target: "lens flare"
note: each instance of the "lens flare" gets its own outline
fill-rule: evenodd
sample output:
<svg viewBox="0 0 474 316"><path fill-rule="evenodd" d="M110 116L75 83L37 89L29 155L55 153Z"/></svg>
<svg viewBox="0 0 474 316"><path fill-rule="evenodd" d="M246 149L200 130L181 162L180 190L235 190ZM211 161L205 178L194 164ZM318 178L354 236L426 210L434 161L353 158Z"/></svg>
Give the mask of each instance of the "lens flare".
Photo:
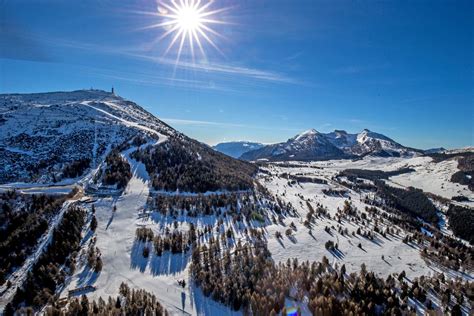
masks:
<svg viewBox="0 0 474 316"><path fill-rule="evenodd" d="M158 38L159 41L163 40L169 36L170 42L164 54L168 54L171 49L177 47L177 56L176 63L178 63L184 47L189 47L191 55L194 61L194 52L196 45L204 58L205 56L204 45L208 44L218 51L222 53L212 39L216 37L224 37L210 26L217 24L228 24L227 22L217 19L218 14L227 10L229 8L210 9L214 1L204 2L200 0L173 0L158 3L157 16L163 20L160 23L152 25L146 28L162 28L164 31L163 35Z"/></svg>

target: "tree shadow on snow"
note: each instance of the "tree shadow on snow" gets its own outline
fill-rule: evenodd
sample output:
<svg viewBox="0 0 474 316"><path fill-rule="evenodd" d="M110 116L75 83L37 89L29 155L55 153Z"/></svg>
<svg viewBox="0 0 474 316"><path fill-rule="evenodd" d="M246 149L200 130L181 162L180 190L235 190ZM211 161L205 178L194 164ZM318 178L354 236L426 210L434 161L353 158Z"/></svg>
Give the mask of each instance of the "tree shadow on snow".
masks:
<svg viewBox="0 0 474 316"><path fill-rule="evenodd" d="M294 244L298 243L297 242L297 240L295 236L293 235L289 235L291 236L287 236L290 241Z"/></svg>
<svg viewBox="0 0 474 316"><path fill-rule="evenodd" d="M84 237L81 242L81 246L86 245L92 237L94 234L94 232L90 229L89 229Z"/></svg>
<svg viewBox="0 0 474 316"><path fill-rule="evenodd" d="M131 250L131 260L130 267L133 269L138 269L142 274L145 270L148 263L149 258L147 258L143 257L143 250L147 245L149 248L151 254L152 249L150 246L143 242L138 241L134 241L134 243Z"/></svg>
<svg viewBox="0 0 474 316"><path fill-rule="evenodd" d="M276 239L281 246L282 248L286 248L282 240L282 238L276 238Z"/></svg>
<svg viewBox="0 0 474 316"><path fill-rule="evenodd" d="M195 286L194 282L191 281L189 286L190 300L194 305L196 309L195 311L197 315L242 315L242 311L234 311L230 308L223 305L214 300L210 297L206 297L202 291L199 287Z"/></svg>
<svg viewBox="0 0 474 316"><path fill-rule="evenodd" d="M390 237L393 239L391 240L399 241L403 239L399 236L394 234L390 234Z"/></svg>
<svg viewBox="0 0 474 316"><path fill-rule="evenodd" d="M111 205L113 205L110 216L109 220L106 226L106 230L108 229L111 224L113 220L115 215L115 210L114 212L113 207L115 207L117 202L119 198L120 197L114 197L112 201L113 201Z"/></svg>
<svg viewBox="0 0 474 316"><path fill-rule="evenodd" d="M82 287L90 285L93 285L96 281L97 280L100 273L101 272L97 273L86 264L85 264L82 271L78 274L77 287Z"/></svg>
<svg viewBox="0 0 474 316"><path fill-rule="evenodd" d="M392 264L385 259L382 259L384 262L390 266L392 266Z"/></svg>
<svg viewBox="0 0 474 316"><path fill-rule="evenodd" d="M338 259L342 259L341 260L345 257L345 254L341 251L338 249L334 249L329 251L332 255Z"/></svg>
<svg viewBox="0 0 474 316"><path fill-rule="evenodd" d="M382 244L386 243L377 236L376 236L371 239L367 237L363 237L367 240L371 242L380 247L382 247Z"/></svg>
<svg viewBox="0 0 474 316"><path fill-rule="evenodd" d="M190 258L190 251L183 253L177 254L173 254L169 251L165 251L167 252L163 252L161 256L156 255L156 253L151 254L150 267L150 271L154 276L161 275L178 274L185 270Z"/></svg>

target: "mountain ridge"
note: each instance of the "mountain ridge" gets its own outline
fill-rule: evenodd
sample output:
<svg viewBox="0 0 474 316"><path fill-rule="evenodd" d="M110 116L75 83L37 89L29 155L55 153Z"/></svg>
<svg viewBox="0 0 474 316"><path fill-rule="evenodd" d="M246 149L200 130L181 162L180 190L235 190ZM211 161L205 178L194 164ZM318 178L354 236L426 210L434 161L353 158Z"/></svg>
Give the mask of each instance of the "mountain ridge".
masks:
<svg viewBox="0 0 474 316"><path fill-rule="evenodd" d="M402 145L387 136L365 129L359 133L350 134L343 130L337 130L327 133L321 133L314 129L309 129L289 139L285 142L268 145L256 150L245 153L239 158L246 160L254 160L265 159L274 161L297 160L318 160L341 159L352 159L369 155L387 157L399 157L412 156L423 153L421 150L411 148Z"/></svg>

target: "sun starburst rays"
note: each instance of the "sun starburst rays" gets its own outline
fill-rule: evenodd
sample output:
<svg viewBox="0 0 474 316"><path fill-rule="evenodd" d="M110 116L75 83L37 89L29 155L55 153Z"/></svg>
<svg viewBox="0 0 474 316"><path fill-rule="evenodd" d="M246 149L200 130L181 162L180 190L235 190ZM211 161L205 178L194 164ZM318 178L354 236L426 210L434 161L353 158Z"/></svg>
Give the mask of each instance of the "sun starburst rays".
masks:
<svg viewBox="0 0 474 316"><path fill-rule="evenodd" d="M204 44L208 44L222 54L222 52L218 47L214 41L217 38L225 38L211 26L213 25L224 24L228 24L228 22L216 18L218 14L228 10L228 8L219 8L211 10L211 5L215 2L211 1L206 2L199 0L170 0L159 3L158 11L151 14L157 16L162 20L158 23L144 27L143 29L163 29L164 33L159 36L157 40L159 42L169 38L169 42L163 55L167 55L172 49L176 48L176 64L178 64L185 48L189 53L194 63L195 53L197 50L205 60L206 57Z"/></svg>

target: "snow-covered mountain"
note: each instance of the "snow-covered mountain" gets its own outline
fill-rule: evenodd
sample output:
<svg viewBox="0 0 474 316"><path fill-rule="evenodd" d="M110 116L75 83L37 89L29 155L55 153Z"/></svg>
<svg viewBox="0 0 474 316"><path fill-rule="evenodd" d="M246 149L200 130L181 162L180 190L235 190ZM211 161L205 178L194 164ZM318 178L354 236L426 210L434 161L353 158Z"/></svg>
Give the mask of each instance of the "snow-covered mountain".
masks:
<svg viewBox="0 0 474 316"><path fill-rule="evenodd" d="M220 152L232 157L236 158L240 158L244 153L261 148L266 145L260 143L244 141L235 141L233 142L226 142L220 143L214 146L213 145L213 149Z"/></svg>
<svg viewBox="0 0 474 316"><path fill-rule="evenodd" d="M5 94L0 96L0 182L23 181L31 181L46 182L55 179L65 165L81 159L90 159L92 165L97 165L111 148L140 133L152 135L158 139L163 139L176 132L134 103L123 99L109 92L94 90L84 90L80 91L31 94Z"/></svg>
<svg viewBox="0 0 474 316"><path fill-rule="evenodd" d="M242 155L242 159L251 160L265 159L272 160L322 160L333 159L354 158L369 155L387 157L413 156L421 151L406 147L383 135L365 129L361 132L356 134L350 134L343 130L338 130L328 133L321 133L313 129L310 129L292 138L285 142L266 146L256 150L248 152Z"/></svg>
<svg viewBox="0 0 474 316"><path fill-rule="evenodd" d="M453 154L466 153L470 153L474 152L474 146L470 146L466 147L457 149L444 150L443 153L448 154Z"/></svg>
<svg viewBox="0 0 474 316"><path fill-rule="evenodd" d="M356 134L356 143L348 149L350 153L359 156L371 155L376 156L398 157L403 156L410 157L421 152L415 149L406 147L398 143L384 135L367 130L369 129L365 129L360 133Z"/></svg>
<svg viewBox="0 0 474 316"><path fill-rule="evenodd" d="M8 234L8 242L2 244L2 256L0 264L0 315L10 315L11 303L29 301L22 294L25 290L16 291L25 285L36 296L42 291L36 289L36 284L44 284L34 271L56 270L51 274L53 282L47 281L50 293L70 295L65 288L74 282L70 290L94 285L94 293L105 297L110 287L117 295L121 281L133 280L146 289L152 282L155 294L169 292L168 307L173 308L181 298L174 290L178 263L169 263L169 269L175 270L166 280L157 282L152 274L138 272L134 260L143 257L134 250L136 230L139 225L139 211L143 214L154 194L165 193L185 199L190 196L200 198L204 195L193 194L212 192L212 203L225 211L231 196L238 206L237 197L254 189L255 165L229 157L176 131L134 103L108 92L93 90L31 94L0 94L0 193L8 192L0 197L1 236ZM98 251L101 247L100 273L95 270L93 279L89 273L91 266L78 254L77 284L74 279L64 278L71 270L63 264L63 259L77 257L71 252L84 253L93 248ZM57 202L52 198L39 198L28 207L29 193L54 195L69 194L58 198L57 207L49 205ZM85 226L85 213L89 211L96 224L87 234L81 235ZM58 260L44 253L57 252L53 242L61 240L65 250ZM205 204L196 204L190 217L196 218ZM107 202L95 204L92 212L89 202L103 196ZM116 211L120 214L111 220L105 220ZM215 212L218 208L209 206L205 212ZM179 266L184 270L188 262L186 258ZM222 194L226 197L218 202L215 197ZM94 234L94 243L86 242ZM188 280L187 274L178 278Z"/></svg>
<svg viewBox="0 0 474 316"><path fill-rule="evenodd" d="M312 160L335 159L348 156L344 151L333 144L327 136L313 129L310 129L294 137L283 143L268 145L256 150L243 154L241 158L247 160L252 160L265 159L278 161L285 160Z"/></svg>
<svg viewBox="0 0 474 316"><path fill-rule="evenodd" d="M357 135L355 134L350 134L343 130L336 130L333 132L325 134L329 141L337 147L342 149L347 148L349 148L357 144Z"/></svg>
<svg viewBox="0 0 474 316"><path fill-rule="evenodd" d="M160 144L169 139L170 150L181 151L180 155L188 155L187 165L193 164L194 171L199 167L213 172L215 177L222 175L228 177L232 169L239 170L243 163L216 152L205 145L193 140L178 132L136 104L108 92L97 90L79 90L81 91L28 94L0 94L0 183L18 182L30 182L47 183L61 181L68 177L65 171L72 165L85 165L91 168L98 167L112 149L139 136L146 139L153 144ZM207 165L224 164L232 168L208 169ZM154 154L154 150L149 150L148 155ZM149 162L150 167L154 164Z"/></svg>

